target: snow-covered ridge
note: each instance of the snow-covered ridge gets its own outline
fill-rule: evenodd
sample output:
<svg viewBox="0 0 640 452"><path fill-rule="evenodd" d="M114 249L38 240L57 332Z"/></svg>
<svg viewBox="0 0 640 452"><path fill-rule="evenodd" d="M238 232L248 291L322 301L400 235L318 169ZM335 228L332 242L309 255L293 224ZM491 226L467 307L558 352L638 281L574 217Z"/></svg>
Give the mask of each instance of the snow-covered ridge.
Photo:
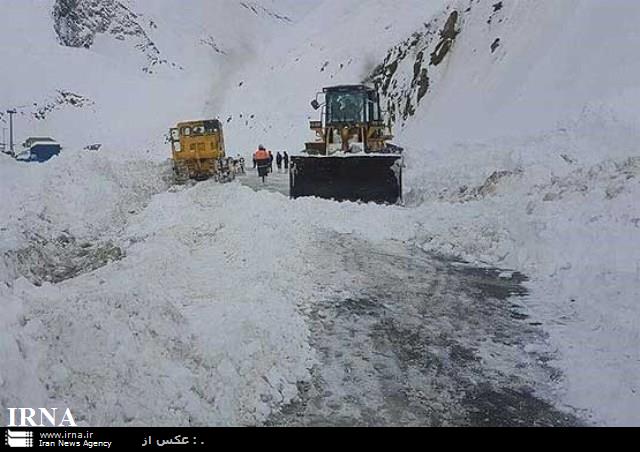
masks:
<svg viewBox="0 0 640 452"><path fill-rule="evenodd" d="M291 27L296 18L303 16L310 6L287 0L276 0L254 5L249 2L232 1L184 0L176 10L176 2L169 0L146 1L128 0L7 0L3 5L3 18L8 20L0 26L0 37L7 42L21 43L1 47L0 56L13 69L5 74L4 82L0 87L0 112L13 107L19 112L15 122L16 142L31 136L54 136L67 149L81 149L89 144L100 143L107 152L120 152L128 156L141 153L160 159L167 158L164 135L180 119L219 114L207 111L212 101L221 95L229 74L248 61L281 29ZM74 94L85 100L60 99L61 92ZM0 113L0 122L7 128L7 115Z"/></svg>
<svg viewBox="0 0 640 452"><path fill-rule="evenodd" d="M389 50L384 60L365 81L374 83L379 87L389 115L388 119L392 125L402 126L408 119L416 114L416 110L427 93L431 83L430 74L431 70L441 64L453 46L457 35L461 32L460 25L460 14L456 9L438 16L424 26L424 30L414 32L407 40ZM466 9L465 14L469 13L470 9Z"/></svg>
<svg viewBox="0 0 640 452"><path fill-rule="evenodd" d="M121 2L117 0L56 0L53 10L54 28L61 44L71 47L91 48L97 34L107 34L118 40L132 40L134 47L144 54L148 62L142 69L146 72L152 72L153 67L160 64L171 64L174 68L176 63L169 63L166 59L162 59L158 48L148 35L140 23L142 18L137 15ZM152 19L146 26L152 29L157 27Z"/></svg>
<svg viewBox="0 0 640 452"><path fill-rule="evenodd" d="M421 103L430 91L438 90L437 84L446 76L447 68L446 60L450 53L455 52L456 40L460 34L465 33L468 23L486 20L487 28L486 37L474 36L474 52L495 54L502 42L499 36L499 28L509 22L511 18L513 1L492 3L464 1L449 2L444 9L421 27L413 31L405 40L391 48L380 65L364 81L379 86L384 99L391 124L400 127L404 126L409 118L416 115Z"/></svg>
<svg viewBox="0 0 640 452"><path fill-rule="evenodd" d="M241 1L240 5L256 14L256 15L265 14L270 17L284 22L291 23L292 19L284 15L282 15L262 5L256 1Z"/></svg>

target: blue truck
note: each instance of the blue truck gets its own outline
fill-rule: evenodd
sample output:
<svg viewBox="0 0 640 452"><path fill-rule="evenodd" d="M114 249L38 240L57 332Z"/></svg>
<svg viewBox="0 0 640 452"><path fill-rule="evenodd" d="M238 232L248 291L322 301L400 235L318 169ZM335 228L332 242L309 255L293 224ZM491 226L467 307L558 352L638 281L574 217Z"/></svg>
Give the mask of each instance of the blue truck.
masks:
<svg viewBox="0 0 640 452"><path fill-rule="evenodd" d="M21 161L36 162L45 162L49 160L60 153L62 146L53 139L49 137L30 137L23 143L24 151L16 156L16 159Z"/></svg>

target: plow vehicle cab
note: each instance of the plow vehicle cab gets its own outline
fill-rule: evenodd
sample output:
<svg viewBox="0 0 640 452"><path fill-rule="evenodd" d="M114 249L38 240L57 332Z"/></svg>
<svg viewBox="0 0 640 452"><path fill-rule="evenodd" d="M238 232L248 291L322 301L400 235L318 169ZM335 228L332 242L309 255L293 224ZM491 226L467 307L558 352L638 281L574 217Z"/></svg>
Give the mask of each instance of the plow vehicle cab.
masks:
<svg viewBox="0 0 640 452"><path fill-rule="evenodd" d="M178 182L183 182L189 179L205 180L213 177L217 180L233 179L234 175L230 161L226 157L223 133L221 123L217 120L213 119L179 123L175 128L170 129L170 137L174 174Z"/></svg>
<svg viewBox="0 0 640 452"><path fill-rule="evenodd" d="M325 88L310 105L323 112L321 120L311 121L310 128L316 133L316 141L307 143L304 152L308 155L292 157L292 168L290 174L290 193L292 198L314 196L341 201L356 201L394 204L400 202L402 197L402 149L389 143L392 138L390 128L383 121L378 91L364 85L350 85ZM318 100L320 95L324 96L324 104Z"/></svg>

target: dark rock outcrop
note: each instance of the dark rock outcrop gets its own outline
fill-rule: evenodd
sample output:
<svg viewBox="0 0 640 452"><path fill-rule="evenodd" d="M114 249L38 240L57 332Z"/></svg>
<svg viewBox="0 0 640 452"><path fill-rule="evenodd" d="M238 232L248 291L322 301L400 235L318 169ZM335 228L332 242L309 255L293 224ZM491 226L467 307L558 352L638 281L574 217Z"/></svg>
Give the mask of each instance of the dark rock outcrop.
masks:
<svg viewBox="0 0 640 452"><path fill-rule="evenodd" d="M379 88L392 124L404 123L417 112L418 107L428 94L431 84L430 71L434 70L429 66L437 66L442 63L450 51L456 38L461 31L459 27L461 16L459 12L455 10L437 16L421 30L413 33L409 38L390 49L382 63L366 78L365 82L376 84Z"/></svg>
<svg viewBox="0 0 640 452"><path fill-rule="evenodd" d="M140 23L141 18L117 0L56 0L53 9L54 28L60 44L70 47L85 48L91 48L97 34L107 34L118 40L131 42L148 60L143 70L151 73L154 66L169 63L161 58L159 50Z"/></svg>

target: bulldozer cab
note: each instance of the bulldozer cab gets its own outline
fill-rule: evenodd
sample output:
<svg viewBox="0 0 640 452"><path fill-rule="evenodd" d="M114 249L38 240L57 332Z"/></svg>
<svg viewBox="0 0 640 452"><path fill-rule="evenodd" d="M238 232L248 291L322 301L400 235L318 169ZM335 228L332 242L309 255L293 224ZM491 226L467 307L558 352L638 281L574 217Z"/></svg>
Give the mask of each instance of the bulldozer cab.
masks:
<svg viewBox="0 0 640 452"><path fill-rule="evenodd" d="M180 123L170 131L173 160L190 160L195 158L202 159L217 159L225 156L224 142L221 124L218 120L203 120Z"/></svg>
<svg viewBox="0 0 640 452"><path fill-rule="evenodd" d="M309 155L332 155L336 153L371 153L382 152L385 147L385 142L392 138L390 130L383 122L379 96L375 89L362 85L346 85L326 88L319 95L324 95L325 101L322 105L317 98L312 102L312 106L317 110L322 108L324 113L320 121L312 121L309 126L316 134L316 142L307 143L306 150Z"/></svg>
<svg viewBox="0 0 640 452"><path fill-rule="evenodd" d="M175 128L170 129L170 139L174 171L178 180L193 179L203 180L216 175L219 171L219 161L225 157L225 149L223 133L221 124L217 119L193 121L179 123Z"/></svg>
<svg viewBox="0 0 640 452"><path fill-rule="evenodd" d="M377 97L377 93L372 89L365 86L343 86L339 87L327 88L324 91L326 104L325 119L326 125L333 126L361 124L365 124L380 120L380 116L379 101Z"/></svg>

